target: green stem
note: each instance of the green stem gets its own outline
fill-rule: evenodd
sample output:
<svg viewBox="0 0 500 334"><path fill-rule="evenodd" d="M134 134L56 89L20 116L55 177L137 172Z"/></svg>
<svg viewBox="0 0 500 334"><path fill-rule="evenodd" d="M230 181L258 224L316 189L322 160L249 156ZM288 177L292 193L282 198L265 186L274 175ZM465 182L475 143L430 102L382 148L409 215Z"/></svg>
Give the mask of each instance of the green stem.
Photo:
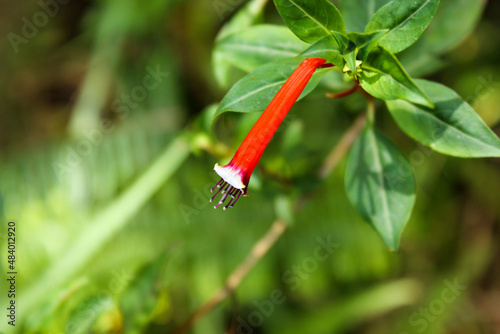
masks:
<svg viewBox="0 0 500 334"><path fill-rule="evenodd" d="M72 245L59 260L55 262L33 286L27 288L24 293L20 295L19 305L22 305L23 312L19 313L17 321L21 324L21 317L29 315L32 308L37 307L50 296L54 296L58 288L65 284L84 267L93 256L97 255L100 249L118 232L124 227L177 170L187 158L190 152L190 148L185 138L181 137L175 139L148 169L119 197L106 208L100 212L89 222L87 226L71 245Z"/></svg>

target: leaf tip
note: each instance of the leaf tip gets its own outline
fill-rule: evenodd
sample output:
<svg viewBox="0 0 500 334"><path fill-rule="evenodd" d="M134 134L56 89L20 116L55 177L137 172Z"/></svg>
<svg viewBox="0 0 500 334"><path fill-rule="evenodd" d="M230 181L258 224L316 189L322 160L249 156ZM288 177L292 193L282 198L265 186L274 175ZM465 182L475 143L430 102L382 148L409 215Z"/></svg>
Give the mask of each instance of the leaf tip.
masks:
<svg viewBox="0 0 500 334"><path fill-rule="evenodd" d="M228 109L224 107L226 106L223 103L222 105L223 100L218 106L214 112L213 113L211 117L211 122L212 124L223 114L231 110Z"/></svg>
<svg viewBox="0 0 500 334"><path fill-rule="evenodd" d="M398 254L399 252L399 244L396 245L392 247L389 247L389 252L393 254Z"/></svg>
<svg viewBox="0 0 500 334"><path fill-rule="evenodd" d="M397 254L399 251L399 238L395 238L398 240L383 240L385 245L390 253Z"/></svg>
<svg viewBox="0 0 500 334"><path fill-rule="evenodd" d="M431 109L435 109L435 105L434 104L430 99L431 98L426 97L426 102L428 102L424 105L430 108Z"/></svg>

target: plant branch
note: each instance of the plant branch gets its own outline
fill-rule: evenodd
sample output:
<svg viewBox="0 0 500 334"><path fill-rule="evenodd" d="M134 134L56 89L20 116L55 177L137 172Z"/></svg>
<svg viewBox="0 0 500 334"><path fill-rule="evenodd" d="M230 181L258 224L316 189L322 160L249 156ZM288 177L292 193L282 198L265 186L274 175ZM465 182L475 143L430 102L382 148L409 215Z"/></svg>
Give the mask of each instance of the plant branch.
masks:
<svg viewBox="0 0 500 334"><path fill-rule="evenodd" d="M320 65L319 68L330 68L336 66L330 63L328 63L326 64Z"/></svg>
<svg viewBox="0 0 500 334"><path fill-rule="evenodd" d="M269 250L277 241L286 229L288 225L280 220L276 220L268 231L253 247L250 253L247 257L232 273L226 281L225 286L218 291L202 306L185 321L178 329L174 331L174 334L181 334L187 332L197 320L198 320L213 309L230 295L239 285L243 279L255 265Z"/></svg>

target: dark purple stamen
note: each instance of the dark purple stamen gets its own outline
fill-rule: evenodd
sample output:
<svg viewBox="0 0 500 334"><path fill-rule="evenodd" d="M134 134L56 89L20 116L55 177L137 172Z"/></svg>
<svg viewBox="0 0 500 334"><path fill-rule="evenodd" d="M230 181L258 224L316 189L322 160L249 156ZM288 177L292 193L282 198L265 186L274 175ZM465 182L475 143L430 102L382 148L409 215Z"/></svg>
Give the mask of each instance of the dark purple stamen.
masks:
<svg viewBox="0 0 500 334"><path fill-rule="evenodd" d="M220 189L214 194L210 200L211 203L215 197L222 191L227 184L226 182L222 182L221 184L222 178L211 190L212 194L214 190L217 187Z"/></svg>
<svg viewBox="0 0 500 334"><path fill-rule="evenodd" d="M223 194L221 199L219 201L214 207L215 210L219 205L224 203L229 195L231 198L227 205L222 208L225 210L229 207L232 208L243 192L241 189L235 188L227 183L222 178L211 190L212 194L216 188L219 188L215 194L214 194L210 200L211 203L219 193Z"/></svg>
<svg viewBox="0 0 500 334"><path fill-rule="evenodd" d="M222 178L221 178L215 186L211 189L211 193L213 193L213 192L216 187L220 187L221 183L222 183L224 182Z"/></svg>
<svg viewBox="0 0 500 334"><path fill-rule="evenodd" d="M225 210L229 207L232 208L234 207L234 205L239 198L243 192L239 189L235 188L233 190L232 198L227 205L222 208ZM235 196L237 192L237 196L235 198Z"/></svg>

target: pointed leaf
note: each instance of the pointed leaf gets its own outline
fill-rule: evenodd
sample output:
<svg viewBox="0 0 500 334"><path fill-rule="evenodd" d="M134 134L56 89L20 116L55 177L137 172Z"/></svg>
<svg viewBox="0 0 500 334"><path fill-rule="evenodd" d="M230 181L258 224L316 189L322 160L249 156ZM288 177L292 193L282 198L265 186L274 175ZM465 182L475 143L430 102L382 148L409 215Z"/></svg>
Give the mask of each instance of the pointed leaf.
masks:
<svg viewBox="0 0 500 334"><path fill-rule="evenodd" d="M253 25L261 20L262 13L267 2L267 0L251 0L243 7L222 27L217 36L217 40L224 38L231 34L242 30Z"/></svg>
<svg viewBox="0 0 500 334"><path fill-rule="evenodd" d="M337 8L332 3L327 0L274 0L275 5L283 20L293 33L307 43L312 43L322 38L332 34L332 31L337 31L345 34L345 26L341 15Z"/></svg>
<svg viewBox="0 0 500 334"><path fill-rule="evenodd" d="M432 102L426 94L415 82L408 74L399 62L395 56L383 48L377 47L372 50L365 62L361 66L363 70L360 75L360 82L363 89L375 97L386 100L402 99L430 107L433 107Z"/></svg>
<svg viewBox="0 0 500 334"><path fill-rule="evenodd" d="M347 54L355 50L355 46L354 42L349 39L345 34L333 31L332 34L337 40L339 44L341 51L342 54Z"/></svg>
<svg viewBox="0 0 500 334"><path fill-rule="evenodd" d="M380 30L368 33L362 33L352 32L347 35L350 40L356 45L357 50L357 59L364 61L367 57L369 53L376 44L381 37L389 30L386 29L384 30Z"/></svg>
<svg viewBox="0 0 500 334"><path fill-rule="evenodd" d="M481 16L486 3L484 0L441 0L440 4L437 10L434 18L429 26L412 48L405 50L401 55L400 60L410 74L420 76L427 75L443 67L446 64L437 56L449 51L458 45L475 27Z"/></svg>
<svg viewBox="0 0 500 334"><path fill-rule="evenodd" d="M267 63L295 56L307 47L307 44L298 39L288 28L282 26L272 25L266 25L256 25L232 34L221 40L216 45L216 50L221 53L235 66L247 72L251 71L258 67Z"/></svg>
<svg viewBox="0 0 500 334"><path fill-rule="evenodd" d="M439 0L413 0L411 1L393 1L384 6L377 11L370 20L366 27L365 32L370 32L382 29L389 29L389 31L378 43L393 53L399 52L407 48L415 42L430 23L439 4Z"/></svg>
<svg viewBox="0 0 500 334"><path fill-rule="evenodd" d="M357 68L356 61L356 46L354 42L350 40L347 36L341 33L336 32L332 33L337 40L341 48L341 54L343 58L346 63L347 67L353 74L354 78L357 78L356 69Z"/></svg>
<svg viewBox="0 0 500 334"><path fill-rule="evenodd" d="M360 32L364 31L366 26L370 19L377 10L392 0L344 0L340 2L340 10L344 19L347 31L354 32Z"/></svg>
<svg viewBox="0 0 500 334"><path fill-rule="evenodd" d="M343 57L346 62L347 67L351 72L354 78L357 79L358 75L357 74L356 52L354 51L350 52L350 53L343 55Z"/></svg>
<svg viewBox="0 0 500 334"><path fill-rule="evenodd" d="M373 128L371 124L367 124L366 128L354 144L349 154L346 168L345 181L347 195L350 201L364 219L368 221L380 235L387 246L391 251L397 251L401 234L410 216L415 200L415 182L411 166L393 143L379 132Z"/></svg>
<svg viewBox="0 0 500 334"><path fill-rule="evenodd" d="M306 50L299 54L298 59L312 58L316 57L325 59L329 62L338 67L342 69L344 65L344 61L342 55L341 56L342 49L338 41L334 36L330 35L323 38L314 43L308 48Z"/></svg>
<svg viewBox="0 0 500 334"><path fill-rule="evenodd" d="M441 153L459 157L500 157L500 139L487 126L469 104L464 101L451 89L438 83L422 80L417 80L418 84L424 89L434 102L435 110L413 104L400 100L386 102L388 108L398 124L411 137Z"/></svg>

